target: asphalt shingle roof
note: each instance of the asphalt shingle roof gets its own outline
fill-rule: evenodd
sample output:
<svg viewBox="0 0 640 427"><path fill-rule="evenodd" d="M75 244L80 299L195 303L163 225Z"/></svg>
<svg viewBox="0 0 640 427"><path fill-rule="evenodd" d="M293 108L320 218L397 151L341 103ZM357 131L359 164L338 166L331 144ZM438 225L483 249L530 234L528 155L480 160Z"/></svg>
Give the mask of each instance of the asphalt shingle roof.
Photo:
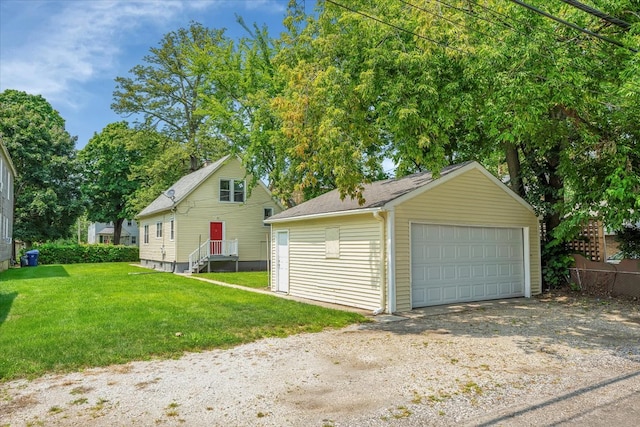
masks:
<svg viewBox="0 0 640 427"><path fill-rule="evenodd" d="M388 203L435 180L431 172L422 172L395 179L383 180L364 185L363 196L366 202L361 206L356 199L346 197L341 201L339 190L334 190L286 210L269 218L268 222L278 220L322 214L326 214L382 207ZM471 163L466 162L446 167L439 173L441 178Z"/></svg>
<svg viewBox="0 0 640 427"><path fill-rule="evenodd" d="M150 204L138 214L138 217L146 216L171 209L174 205L179 203L220 167L221 167L230 156L225 156L217 161L198 170L182 177L168 189L161 194ZM174 201L164 194L170 189L174 189Z"/></svg>

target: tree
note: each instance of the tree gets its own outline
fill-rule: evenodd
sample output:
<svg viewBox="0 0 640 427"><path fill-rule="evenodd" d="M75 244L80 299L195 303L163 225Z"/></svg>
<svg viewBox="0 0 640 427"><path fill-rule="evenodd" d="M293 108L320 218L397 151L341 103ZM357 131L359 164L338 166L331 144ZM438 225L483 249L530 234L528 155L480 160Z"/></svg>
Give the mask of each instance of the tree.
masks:
<svg viewBox="0 0 640 427"><path fill-rule="evenodd" d="M82 211L78 169L75 154L75 138L71 137L65 129L65 122L60 116L42 96L14 90L6 90L0 94L0 133L18 172L15 184L15 199L14 234L16 238L24 241L30 246L32 242L52 240L69 237L72 232L71 228Z"/></svg>
<svg viewBox="0 0 640 427"><path fill-rule="evenodd" d="M145 65L137 65L130 72L134 77L117 77L112 108L117 113L142 116L143 121L137 124L139 128L156 130L168 136L181 144L190 158L190 170L197 170L204 160L220 157L228 152L227 142L219 138L207 125L207 115L202 113L203 75L192 72L190 52L197 47L212 46L226 46L231 42L224 34L224 30L210 30L197 23L192 23L188 29L183 28L165 35L158 47L150 49L151 54L144 57Z"/></svg>
<svg viewBox="0 0 640 427"><path fill-rule="evenodd" d="M480 161L501 178L508 172L512 188L536 207L546 226L549 253L557 257L563 242L571 238L587 216L596 215L615 228L626 221L635 222L640 215L639 133L638 64L640 17L633 12L632 0L605 3L610 15L623 18L629 24L622 28L566 3L532 0L528 2L580 27L598 30L602 38L595 38L514 3L491 1L480 3L464 1L421 3L356 0L349 2L320 1L317 17L304 16L294 0L286 21L287 28L274 59L283 86L273 102L283 137L271 139L283 173L271 175L275 188L295 185L308 196L337 186L344 197L361 197L361 184L379 176L375 166L384 156L395 160L398 175L425 169L437 170L446 164L471 159Z"/></svg>
<svg viewBox="0 0 640 427"><path fill-rule="evenodd" d="M82 190L87 206L87 218L94 222L114 222L114 244L119 245L122 228L122 224L125 219L132 218L138 213L129 208L128 202L132 197L140 184L137 180L131 178L131 171L140 160L137 152L129 149L129 141L135 136L135 131L129 128L126 122L108 124L99 134L95 134L88 143L79 153L78 157L83 169L83 177Z"/></svg>

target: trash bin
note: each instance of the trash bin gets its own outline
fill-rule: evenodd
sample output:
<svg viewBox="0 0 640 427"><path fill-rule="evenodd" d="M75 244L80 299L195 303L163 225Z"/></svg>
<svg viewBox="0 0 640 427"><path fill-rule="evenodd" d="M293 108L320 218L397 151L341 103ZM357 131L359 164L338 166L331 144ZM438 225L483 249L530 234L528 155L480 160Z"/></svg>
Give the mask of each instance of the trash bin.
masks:
<svg viewBox="0 0 640 427"><path fill-rule="evenodd" d="M25 255L20 257L20 265L21 267L25 267L28 266L28 257Z"/></svg>
<svg viewBox="0 0 640 427"><path fill-rule="evenodd" d="M38 265L38 261L39 251L37 250L31 250L26 252L26 254L28 261L28 266L36 266Z"/></svg>

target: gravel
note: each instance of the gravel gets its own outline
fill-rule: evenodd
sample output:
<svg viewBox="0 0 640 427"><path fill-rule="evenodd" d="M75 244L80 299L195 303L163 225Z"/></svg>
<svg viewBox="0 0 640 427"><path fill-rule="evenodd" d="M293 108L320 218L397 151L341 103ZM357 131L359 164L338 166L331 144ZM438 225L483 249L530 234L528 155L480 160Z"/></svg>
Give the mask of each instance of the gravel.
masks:
<svg viewBox="0 0 640 427"><path fill-rule="evenodd" d="M374 322L318 333L262 340L230 349L185 354L181 359L138 362L38 378L0 383L0 425L17 426L326 426L573 425L597 425L636 426L640 417L640 307L639 303L557 294L534 299L518 299L416 310L399 316L378 316Z"/></svg>

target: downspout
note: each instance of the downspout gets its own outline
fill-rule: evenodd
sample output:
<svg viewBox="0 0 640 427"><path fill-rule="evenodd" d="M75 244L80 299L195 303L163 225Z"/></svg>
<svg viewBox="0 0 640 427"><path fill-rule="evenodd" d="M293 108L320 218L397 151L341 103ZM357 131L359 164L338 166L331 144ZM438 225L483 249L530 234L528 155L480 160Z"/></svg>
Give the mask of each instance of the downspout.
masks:
<svg viewBox="0 0 640 427"><path fill-rule="evenodd" d="M273 285L272 274L273 274L272 270L273 262L272 264L273 249L272 244L273 246L273 225L270 225L270 229L268 234L269 239L268 248L269 253L268 254L268 260L267 264L268 270L268 284L270 291L274 292Z"/></svg>
<svg viewBox="0 0 640 427"><path fill-rule="evenodd" d="M385 221L385 219L380 213L380 211L374 211L373 216L380 224L380 240L381 244L380 253L380 306L373 312L373 316L381 314L387 311L386 303L387 303L385 291L386 265L385 261L386 255Z"/></svg>
<svg viewBox="0 0 640 427"><path fill-rule="evenodd" d="M177 264L177 234L178 236L177 229L178 225L177 222L177 210L174 201L174 204L171 210L172 214L174 233L173 245L174 247L173 249L174 257L172 269L172 273L175 273L175 271Z"/></svg>
<svg viewBox="0 0 640 427"><path fill-rule="evenodd" d="M396 311L396 299L395 266L395 238L394 234L395 226L395 212L393 206L387 210L387 245L386 243L388 267L387 270L388 301L389 305L387 311L391 314Z"/></svg>

